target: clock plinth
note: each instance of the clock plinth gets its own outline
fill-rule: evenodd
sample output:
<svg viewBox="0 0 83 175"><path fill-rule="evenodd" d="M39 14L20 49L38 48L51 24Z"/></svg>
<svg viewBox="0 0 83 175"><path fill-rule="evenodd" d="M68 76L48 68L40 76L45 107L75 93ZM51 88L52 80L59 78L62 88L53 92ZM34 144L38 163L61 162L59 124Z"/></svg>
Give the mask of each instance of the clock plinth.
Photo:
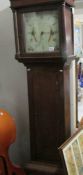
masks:
<svg viewBox="0 0 83 175"><path fill-rule="evenodd" d="M20 62L24 63L27 68L28 89L29 103L29 109L30 131L30 135L31 157L31 162L27 164L26 169L27 175L29 171L29 173L37 175L47 175L45 174L54 175L63 175L63 172L60 158L58 148L71 134L71 126L70 122L71 118L70 103L70 76L71 62L75 59L74 55L73 36L73 16L72 7L74 4L74 0L51 0L33 0L29 1L21 0L11 0L11 6L13 10L14 16L15 31L16 45L16 59Z"/></svg>

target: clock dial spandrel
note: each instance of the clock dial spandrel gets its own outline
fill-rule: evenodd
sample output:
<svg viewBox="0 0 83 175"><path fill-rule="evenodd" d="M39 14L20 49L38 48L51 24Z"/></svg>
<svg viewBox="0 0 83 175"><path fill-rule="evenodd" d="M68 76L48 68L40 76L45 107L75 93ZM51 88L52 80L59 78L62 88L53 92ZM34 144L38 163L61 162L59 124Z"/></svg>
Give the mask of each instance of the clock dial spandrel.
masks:
<svg viewBox="0 0 83 175"><path fill-rule="evenodd" d="M24 31L24 37L25 49L26 53L31 52L46 52L59 50L59 32L58 15L58 11L44 11L40 12L32 12L24 13L23 15Z"/></svg>

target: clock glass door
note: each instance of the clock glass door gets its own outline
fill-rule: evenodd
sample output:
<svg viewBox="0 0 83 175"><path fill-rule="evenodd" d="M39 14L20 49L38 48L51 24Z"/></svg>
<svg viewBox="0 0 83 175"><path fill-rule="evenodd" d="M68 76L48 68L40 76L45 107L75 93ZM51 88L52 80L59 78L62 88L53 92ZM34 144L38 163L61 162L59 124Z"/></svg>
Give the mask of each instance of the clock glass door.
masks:
<svg viewBox="0 0 83 175"><path fill-rule="evenodd" d="M26 53L43 52L47 52L51 51L51 52L59 50L59 32L58 15L58 11L56 10L57 11L51 10L53 11L49 11L33 12L23 13L23 17L24 29L23 28L24 35L24 39L25 51Z"/></svg>

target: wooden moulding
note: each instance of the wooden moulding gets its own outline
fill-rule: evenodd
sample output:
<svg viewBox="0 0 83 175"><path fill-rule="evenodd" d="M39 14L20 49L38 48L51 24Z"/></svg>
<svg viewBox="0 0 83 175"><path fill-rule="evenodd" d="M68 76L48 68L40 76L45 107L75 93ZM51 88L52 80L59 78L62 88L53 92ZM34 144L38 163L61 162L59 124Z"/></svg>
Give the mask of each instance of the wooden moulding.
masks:
<svg viewBox="0 0 83 175"><path fill-rule="evenodd" d="M30 5L44 4L46 3L50 4L48 3L56 3L54 4L59 3L65 3L69 5L70 6L74 6L74 4L75 0L10 0L11 2L11 7L13 8L17 8L21 7L25 6L23 7Z"/></svg>
<svg viewBox="0 0 83 175"><path fill-rule="evenodd" d="M30 173L38 175L43 175L41 174L46 175L56 175L54 174L59 175L63 175L64 174L62 169L56 165L54 164L44 163L32 161L33 162L30 162L24 166L24 167L26 174Z"/></svg>

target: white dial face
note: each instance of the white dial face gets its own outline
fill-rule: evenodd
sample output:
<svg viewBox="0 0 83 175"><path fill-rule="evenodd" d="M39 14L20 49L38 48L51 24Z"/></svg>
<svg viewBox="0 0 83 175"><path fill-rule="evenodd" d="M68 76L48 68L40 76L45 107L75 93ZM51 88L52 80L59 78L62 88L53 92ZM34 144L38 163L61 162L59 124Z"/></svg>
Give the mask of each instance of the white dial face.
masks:
<svg viewBox="0 0 83 175"><path fill-rule="evenodd" d="M42 12L35 12L27 13L23 14L24 29L25 39L25 46L26 52L44 52L58 50L59 48L59 34L58 17L58 12L56 11L44 11Z"/></svg>

